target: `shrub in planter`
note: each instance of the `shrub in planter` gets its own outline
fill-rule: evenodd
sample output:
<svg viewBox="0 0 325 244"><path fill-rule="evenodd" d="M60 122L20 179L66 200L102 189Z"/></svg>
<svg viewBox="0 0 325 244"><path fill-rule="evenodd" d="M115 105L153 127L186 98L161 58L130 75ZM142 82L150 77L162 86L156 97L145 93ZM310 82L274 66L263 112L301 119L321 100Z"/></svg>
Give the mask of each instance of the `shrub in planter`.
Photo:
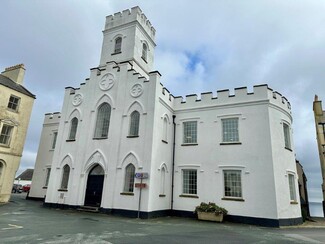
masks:
<svg viewBox="0 0 325 244"><path fill-rule="evenodd" d="M227 210L211 202L207 203L202 202L200 205L195 208L195 213L197 213L199 219L204 220L214 221L218 222L222 222L223 220L223 216L227 214L228 212Z"/></svg>

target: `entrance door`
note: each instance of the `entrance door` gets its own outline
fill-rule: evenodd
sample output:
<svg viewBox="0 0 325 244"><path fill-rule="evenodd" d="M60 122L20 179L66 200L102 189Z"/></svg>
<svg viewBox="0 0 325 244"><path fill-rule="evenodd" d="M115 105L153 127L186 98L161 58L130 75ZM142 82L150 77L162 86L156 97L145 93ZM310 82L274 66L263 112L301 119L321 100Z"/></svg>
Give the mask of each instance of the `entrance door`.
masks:
<svg viewBox="0 0 325 244"><path fill-rule="evenodd" d="M89 173L87 182L87 186L86 190L84 206L91 206L100 207L101 203L103 189L104 175L104 171L100 165L97 165L93 167L93 168Z"/></svg>

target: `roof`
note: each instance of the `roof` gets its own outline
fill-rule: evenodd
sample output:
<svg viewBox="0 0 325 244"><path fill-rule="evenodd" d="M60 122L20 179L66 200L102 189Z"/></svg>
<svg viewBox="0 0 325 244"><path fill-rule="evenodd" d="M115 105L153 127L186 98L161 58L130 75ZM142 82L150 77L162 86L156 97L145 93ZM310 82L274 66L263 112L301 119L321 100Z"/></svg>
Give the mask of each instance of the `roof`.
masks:
<svg viewBox="0 0 325 244"><path fill-rule="evenodd" d="M16 177L16 180L20 179L21 180L32 180L33 173L34 169L26 169L25 171L20 174L20 175Z"/></svg>
<svg viewBox="0 0 325 244"><path fill-rule="evenodd" d="M25 88L22 85L18 84L9 78L5 76L0 74L0 85L2 85L12 89L26 95L35 99L36 97L35 95L30 92Z"/></svg>

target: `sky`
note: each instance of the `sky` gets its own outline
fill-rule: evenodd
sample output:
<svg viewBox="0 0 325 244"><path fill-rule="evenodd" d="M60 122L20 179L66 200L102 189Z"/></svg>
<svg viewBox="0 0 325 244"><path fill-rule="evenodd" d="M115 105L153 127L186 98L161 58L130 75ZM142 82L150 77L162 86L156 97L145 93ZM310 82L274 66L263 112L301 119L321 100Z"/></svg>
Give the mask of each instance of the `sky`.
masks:
<svg viewBox="0 0 325 244"><path fill-rule="evenodd" d="M215 95L218 90L247 86L251 92L254 85L265 84L284 95L291 102L293 118L293 134L296 156L303 166L308 179L309 200L318 202L322 201L320 167L312 106L315 94L325 101L325 69L324 65L325 49L325 1L321 0L261 0L202 0L198 1L176 0L94 0L90 1L70 0L61 1L47 0L2 0L0 11L0 70L24 62L26 70L24 82L25 87L37 96L34 104L19 173L25 169L34 167L45 113L61 111L65 86L77 87L90 75L90 68L97 67L99 63L104 25L106 16L139 5L156 30L155 69L162 74L162 82L174 96L212 91Z"/></svg>

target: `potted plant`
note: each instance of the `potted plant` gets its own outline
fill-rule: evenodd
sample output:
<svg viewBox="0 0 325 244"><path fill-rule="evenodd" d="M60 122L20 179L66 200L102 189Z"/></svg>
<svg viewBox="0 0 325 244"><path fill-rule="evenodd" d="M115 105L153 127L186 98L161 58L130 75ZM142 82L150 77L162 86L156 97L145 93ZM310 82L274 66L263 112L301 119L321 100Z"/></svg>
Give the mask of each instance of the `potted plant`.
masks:
<svg viewBox="0 0 325 244"><path fill-rule="evenodd" d="M213 221L218 222L222 222L223 220L224 215L228 214L227 213L227 210L219 206L212 202L207 203L203 202L198 206L196 206L195 211L196 214L197 212L198 219L203 220Z"/></svg>

